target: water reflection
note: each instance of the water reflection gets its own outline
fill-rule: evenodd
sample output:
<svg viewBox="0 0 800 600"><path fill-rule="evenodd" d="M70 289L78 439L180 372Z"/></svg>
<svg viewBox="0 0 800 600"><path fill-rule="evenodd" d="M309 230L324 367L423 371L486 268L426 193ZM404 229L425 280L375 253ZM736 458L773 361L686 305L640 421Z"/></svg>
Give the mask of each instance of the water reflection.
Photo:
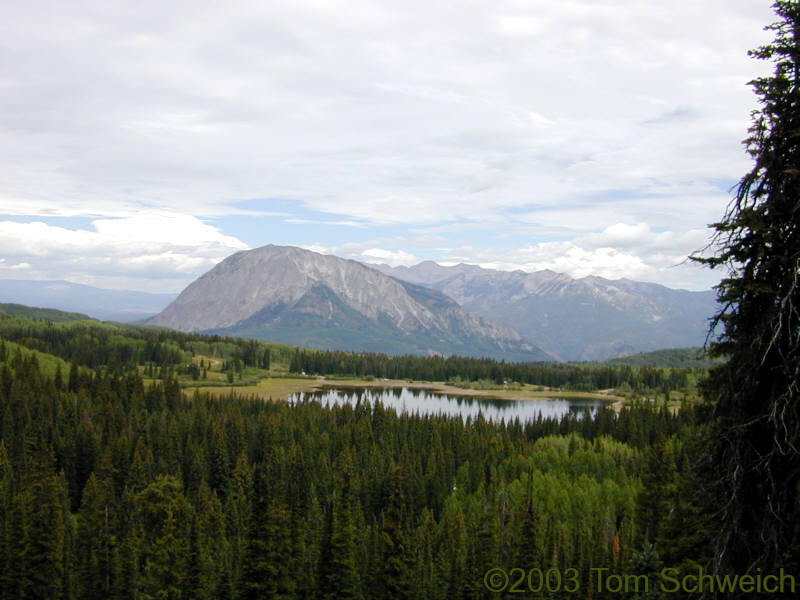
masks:
<svg viewBox="0 0 800 600"><path fill-rule="evenodd" d="M502 419L508 422L518 418L521 422L543 418L560 418L569 412L581 417L587 410L593 415L603 404L596 399L582 398L547 398L519 401L484 397L462 396L435 393L431 390L419 388L330 388L322 391L301 393L290 395L290 402L318 401L325 406L338 405L355 405L359 403L367 403L371 406L380 401L386 408L391 407L399 413L403 412L424 415L460 415L465 421L469 416L473 421L480 413L485 419L498 422Z"/></svg>

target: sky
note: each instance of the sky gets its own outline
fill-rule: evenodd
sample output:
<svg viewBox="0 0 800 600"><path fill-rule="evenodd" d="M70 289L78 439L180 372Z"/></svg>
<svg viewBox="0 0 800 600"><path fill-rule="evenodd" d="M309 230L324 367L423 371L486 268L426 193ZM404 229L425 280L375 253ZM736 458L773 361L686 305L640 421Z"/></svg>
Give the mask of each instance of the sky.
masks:
<svg viewBox="0 0 800 600"><path fill-rule="evenodd" d="M269 244L293 245L366 262L409 266L424 260L528 272L546 268L576 276L622 277L693 290L709 289L724 275L686 262L686 256L707 246L710 224L721 219L734 186L751 165L742 144L757 100L747 82L770 71L769 65L747 57L747 51L771 40L763 27L776 19L765 0L557 0L366 1L308 0L241 2L42 2L4 2L0 31L0 279L61 279L107 288L176 293L229 254Z"/></svg>

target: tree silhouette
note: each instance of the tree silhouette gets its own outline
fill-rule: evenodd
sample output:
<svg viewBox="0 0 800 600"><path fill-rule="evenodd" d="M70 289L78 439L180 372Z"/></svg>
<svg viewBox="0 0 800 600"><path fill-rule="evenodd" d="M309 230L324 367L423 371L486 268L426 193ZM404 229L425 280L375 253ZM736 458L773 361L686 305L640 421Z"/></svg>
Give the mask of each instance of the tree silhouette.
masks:
<svg viewBox="0 0 800 600"><path fill-rule="evenodd" d="M740 181L736 193L722 221L713 225L715 257L695 259L714 268L727 268L728 276L716 287L721 308L712 323L721 329L719 339L711 345L712 354L729 357L728 363L713 370L705 394L713 403L707 466L720 504L715 555L717 566L743 572L757 568L796 565L798 486L800 482L800 412L797 401L800 375L800 107L800 2L781 0L773 4L780 21L766 28L775 32L774 42L750 52L751 57L774 62L774 74L751 81L760 105L752 114L752 125L745 143L755 165Z"/></svg>

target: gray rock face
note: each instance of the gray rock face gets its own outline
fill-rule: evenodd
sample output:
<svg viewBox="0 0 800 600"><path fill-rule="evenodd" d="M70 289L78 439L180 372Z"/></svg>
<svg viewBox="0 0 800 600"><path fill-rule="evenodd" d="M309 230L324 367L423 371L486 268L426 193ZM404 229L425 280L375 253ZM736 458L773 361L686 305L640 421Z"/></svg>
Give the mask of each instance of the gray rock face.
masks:
<svg viewBox="0 0 800 600"><path fill-rule="evenodd" d="M499 355L510 353L521 359L545 359L545 355L528 343L511 327L490 322L465 310L446 295L393 278L360 263L297 248L272 245L232 255L191 284L161 313L149 323L186 331L213 331L276 339L290 343L314 343L313 330L321 330L318 345L359 350L375 348L358 347L358 340L385 338L387 352L391 352L397 335L403 343L400 351L441 352L474 350L473 354Z"/></svg>
<svg viewBox="0 0 800 600"><path fill-rule="evenodd" d="M520 271L504 272L463 264L447 267L428 261L412 267L391 268L385 265L378 267L384 273L441 291L455 300L463 307L484 317L512 326L526 339L560 360L603 360L612 357L659 349L703 345L707 331L709 318L716 310L714 291L694 292L671 289L657 284L636 282L624 279L610 280L593 276L576 279L547 270L530 273Z"/></svg>

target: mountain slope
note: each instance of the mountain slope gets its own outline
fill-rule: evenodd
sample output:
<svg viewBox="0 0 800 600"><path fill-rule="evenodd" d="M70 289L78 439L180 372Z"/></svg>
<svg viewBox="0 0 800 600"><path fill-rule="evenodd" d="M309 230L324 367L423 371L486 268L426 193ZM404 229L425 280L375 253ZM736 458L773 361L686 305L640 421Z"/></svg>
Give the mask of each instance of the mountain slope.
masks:
<svg viewBox="0 0 800 600"><path fill-rule="evenodd" d="M176 294L155 294L142 292L104 289L60 280L41 281L29 280L1 280L0 285L0 302L15 303L31 306L45 306L64 311L83 313L97 319L130 322L140 320L158 313L175 298Z"/></svg>
<svg viewBox="0 0 800 600"><path fill-rule="evenodd" d="M0 317L22 318L38 320L44 320L52 322L69 322L87 320L92 319L89 316L79 313L61 311L56 309L36 307L32 307L14 303L0 303Z"/></svg>
<svg viewBox="0 0 800 600"><path fill-rule="evenodd" d="M512 328L490 322L467 311L440 292L389 277L360 263L292 247L267 246L228 257L185 289L175 301L148 323L188 331L199 331L267 338L288 343L315 347L400 353L453 353L519 360L547 360L548 356L524 340Z"/></svg>
<svg viewBox="0 0 800 600"><path fill-rule="evenodd" d="M593 276L576 279L547 270L532 273L499 271L463 264L446 267L427 261L416 266L393 268L383 265L378 268L386 274L438 290L456 300L461 306L486 318L512 326L526 339L560 360L602 360L614 357L659 349L702 345L705 339L709 318L715 311L715 292L692 292L667 288L658 284L636 282L624 279L610 280Z"/></svg>

